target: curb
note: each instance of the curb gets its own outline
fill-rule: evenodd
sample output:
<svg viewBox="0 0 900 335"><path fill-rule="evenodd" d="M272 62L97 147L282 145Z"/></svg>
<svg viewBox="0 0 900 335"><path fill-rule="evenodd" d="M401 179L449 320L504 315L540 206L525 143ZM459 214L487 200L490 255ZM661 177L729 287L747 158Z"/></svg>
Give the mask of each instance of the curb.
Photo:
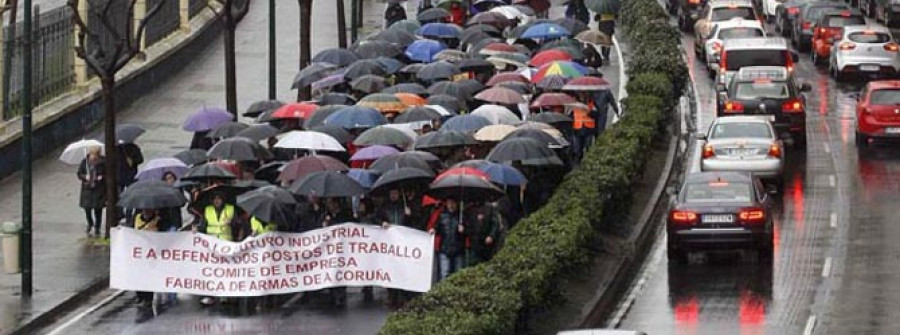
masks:
<svg viewBox="0 0 900 335"><path fill-rule="evenodd" d="M51 324L64 314L75 308L81 304L91 296L108 288L109 280L109 274L99 278L76 293L50 309L36 317L30 321L15 328L9 333L10 335L31 334L38 330Z"/></svg>

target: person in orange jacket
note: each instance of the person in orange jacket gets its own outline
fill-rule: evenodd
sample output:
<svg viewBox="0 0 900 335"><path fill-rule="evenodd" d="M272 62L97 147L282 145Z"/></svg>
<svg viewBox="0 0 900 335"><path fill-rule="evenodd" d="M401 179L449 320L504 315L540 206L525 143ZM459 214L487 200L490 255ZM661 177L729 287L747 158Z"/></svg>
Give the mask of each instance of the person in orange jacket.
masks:
<svg viewBox="0 0 900 335"><path fill-rule="evenodd" d="M449 22L457 25L462 26L465 24L465 20L466 12L464 8L457 2L453 2L450 6L449 12L450 12Z"/></svg>

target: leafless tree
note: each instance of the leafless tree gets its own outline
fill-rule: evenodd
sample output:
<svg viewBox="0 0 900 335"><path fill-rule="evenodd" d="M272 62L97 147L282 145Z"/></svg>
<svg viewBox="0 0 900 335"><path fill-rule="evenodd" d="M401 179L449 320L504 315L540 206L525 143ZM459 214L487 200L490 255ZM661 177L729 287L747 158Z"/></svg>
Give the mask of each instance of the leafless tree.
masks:
<svg viewBox="0 0 900 335"><path fill-rule="evenodd" d="M116 135L116 114L114 96L117 73L134 58L142 53L141 42L149 19L159 11L165 0L158 3L146 13L145 17L140 19L135 28L134 10L137 0L85 0L89 9L85 18L79 10L81 0L68 0L67 4L71 9L73 21L78 28L75 52L99 78L102 88L102 103L104 110L104 137L106 156L106 191L107 195L106 206L106 233L108 237L110 228L118 223L117 210L118 190L117 177L118 159ZM127 1L125 22L114 22L110 11L113 3ZM103 36L109 36L113 43L102 43ZM97 20L100 25L88 25L89 20Z"/></svg>
<svg viewBox="0 0 900 335"><path fill-rule="evenodd" d="M299 68L302 69L309 65L311 61L311 42L310 44L311 32L312 0L298 0L300 12L300 19L299 40L300 48L299 63ZM311 92L309 87L298 89L298 101L303 101L311 99Z"/></svg>
<svg viewBox="0 0 900 335"><path fill-rule="evenodd" d="M221 5L221 9L217 10L211 6L209 7L217 16L221 18L224 28L225 67L226 79L226 109L233 114L236 121L237 117L237 100L236 83L235 32L239 21L248 13L250 0L241 1L233 0L214 0Z"/></svg>

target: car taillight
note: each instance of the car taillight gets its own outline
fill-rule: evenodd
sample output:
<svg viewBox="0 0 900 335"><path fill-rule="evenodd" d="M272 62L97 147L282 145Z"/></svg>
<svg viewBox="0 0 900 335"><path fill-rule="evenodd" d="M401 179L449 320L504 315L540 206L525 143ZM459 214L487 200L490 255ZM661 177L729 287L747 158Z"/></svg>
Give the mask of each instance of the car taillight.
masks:
<svg viewBox="0 0 900 335"><path fill-rule="evenodd" d="M740 221L744 224L748 224L757 225L765 223L765 211L760 208L745 208L741 209L738 216Z"/></svg>
<svg viewBox="0 0 900 335"><path fill-rule="evenodd" d="M769 149L768 154L768 156L773 157L781 157L782 154L781 149L777 144L772 144Z"/></svg>
<svg viewBox="0 0 900 335"><path fill-rule="evenodd" d="M674 225L679 226L688 226L695 225L698 220L698 216L695 212L691 211L675 210L670 210L670 220Z"/></svg>
<svg viewBox="0 0 900 335"><path fill-rule="evenodd" d="M897 44L893 42L889 42L884 45L884 49L887 51L894 52L898 52L896 51L900 50L900 46Z"/></svg>
<svg viewBox="0 0 900 335"><path fill-rule="evenodd" d="M827 33L828 30L825 28L820 28L819 31L820 34L824 34Z"/></svg>
<svg viewBox="0 0 900 335"><path fill-rule="evenodd" d="M862 107L860 108L862 113L865 114L869 114L870 112L869 108L867 107Z"/></svg>
<svg viewBox="0 0 900 335"><path fill-rule="evenodd" d="M792 73L794 69L794 66L792 65L787 65L786 68L789 73Z"/></svg>
<svg viewBox="0 0 900 335"><path fill-rule="evenodd" d="M712 50L716 52L720 52L722 47L722 43L718 42L713 42L711 46Z"/></svg>
<svg viewBox="0 0 900 335"><path fill-rule="evenodd" d="M738 102L729 101L725 103L725 112L742 112L744 109L744 105L739 102Z"/></svg>
<svg viewBox="0 0 900 335"><path fill-rule="evenodd" d="M854 50L856 46L854 43L846 42L839 44L839 49L842 51L847 51Z"/></svg>
<svg viewBox="0 0 900 335"><path fill-rule="evenodd" d="M791 15L797 15L799 12L800 11L798 7L792 7L787 9L787 13Z"/></svg>
<svg viewBox="0 0 900 335"><path fill-rule="evenodd" d="M803 105L801 101L800 100L795 98L787 101L782 104L782 112L802 112L803 110Z"/></svg>
<svg viewBox="0 0 900 335"><path fill-rule="evenodd" d="M810 29L812 27L812 23L808 21L802 23L802 28L805 29Z"/></svg>
<svg viewBox="0 0 900 335"><path fill-rule="evenodd" d="M715 156L715 152L713 146L709 144L707 144L703 147L702 156L704 158L710 158L714 156Z"/></svg>

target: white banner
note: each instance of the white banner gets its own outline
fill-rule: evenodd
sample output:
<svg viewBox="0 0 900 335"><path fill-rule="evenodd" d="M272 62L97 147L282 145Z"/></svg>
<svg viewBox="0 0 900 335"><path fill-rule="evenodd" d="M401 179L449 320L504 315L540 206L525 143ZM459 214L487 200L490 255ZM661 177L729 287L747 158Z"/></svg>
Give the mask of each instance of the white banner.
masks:
<svg viewBox="0 0 900 335"><path fill-rule="evenodd" d="M201 233L181 232L149 232L123 228L114 229L111 241L111 270L110 287L132 291L170 292L229 297L290 293L342 286L378 286L420 292L429 291L432 282L433 236L424 232L396 225L386 229L377 226L347 223L302 233L269 233L239 242L227 242Z"/></svg>

